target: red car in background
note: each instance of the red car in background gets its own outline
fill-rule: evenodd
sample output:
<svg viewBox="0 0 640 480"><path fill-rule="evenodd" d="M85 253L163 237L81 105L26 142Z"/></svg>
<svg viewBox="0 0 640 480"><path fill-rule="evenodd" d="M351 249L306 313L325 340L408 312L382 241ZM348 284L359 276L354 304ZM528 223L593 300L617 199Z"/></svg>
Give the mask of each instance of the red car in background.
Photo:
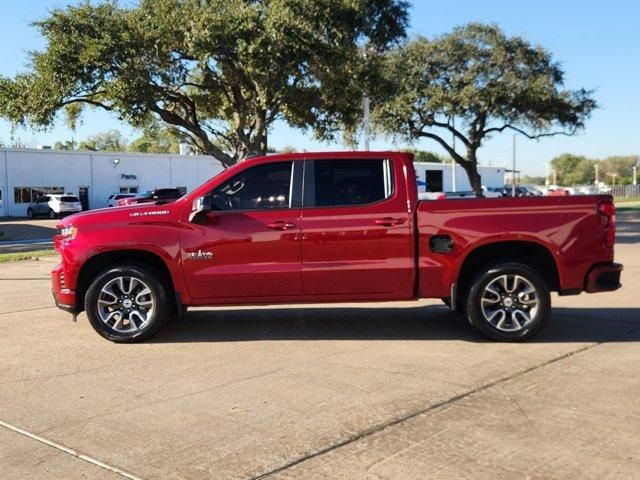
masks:
<svg viewBox="0 0 640 480"><path fill-rule="evenodd" d="M549 196L555 197L558 196L570 196L570 192L568 190L564 189L556 189L552 190L549 190L548 195Z"/></svg>
<svg viewBox="0 0 640 480"><path fill-rule="evenodd" d="M156 189L143 191L134 197L124 198L117 201L117 206L123 206L143 203L160 202L166 202L166 203L174 201L183 196L183 193L177 188L158 188Z"/></svg>

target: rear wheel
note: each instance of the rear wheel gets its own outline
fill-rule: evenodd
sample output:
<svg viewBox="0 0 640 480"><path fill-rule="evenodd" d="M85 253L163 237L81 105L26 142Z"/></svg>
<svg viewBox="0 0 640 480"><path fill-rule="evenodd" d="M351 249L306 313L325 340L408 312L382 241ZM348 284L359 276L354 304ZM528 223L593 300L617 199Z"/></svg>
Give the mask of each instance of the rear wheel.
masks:
<svg viewBox="0 0 640 480"><path fill-rule="evenodd" d="M35 218L35 214L32 208L28 208L27 212L27 216L30 220L31 219Z"/></svg>
<svg viewBox="0 0 640 480"><path fill-rule="evenodd" d="M54 219L57 218L57 214L51 209L50 208L48 215L50 219Z"/></svg>
<svg viewBox="0 0 640 480"><path fill-rule="evenodd" d="M172 307L170 289L160 280L161 276L153 270L145 266L133 264L126 264L113 267L105 271L94 280L87 291L85 298L85 309L92 327L102 336L112 341L122 343L131 343L145 340L157 332L169 316Z"/></svg>
<svg viewBox="0 0 640 480"><path fill-rule="evenodd" d="M539 273L527 265L518 263L503 263L486 268L476 276L469 291L466 304L469 321L484 334L493 340L504 341L521 341L531 338L541 330L549 319L551 306L549 288Z"/></svg>

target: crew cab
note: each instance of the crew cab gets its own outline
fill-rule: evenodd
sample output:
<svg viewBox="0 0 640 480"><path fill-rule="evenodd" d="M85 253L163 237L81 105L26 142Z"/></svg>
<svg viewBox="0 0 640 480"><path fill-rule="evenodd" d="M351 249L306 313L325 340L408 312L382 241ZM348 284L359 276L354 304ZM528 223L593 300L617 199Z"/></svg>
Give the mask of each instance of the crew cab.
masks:
<svg viewBox="0 0 640 480"><path fill-rule="evenodd" d="M102 336L116 342L136 342L152 336L170 316L182 316L189 306L401 301L440 298L455 311L464 313L475 327L492 339L503 341L525 340L538 333L550 317L550 291L564 295L618 290L622 266L614 262L615 215L612 196L447 199L419 202L411 154L396 152L342 152L290 154L255 157L233 166L173 203L156 202L77 214L60 221L54 243L63 260L51 271L55 304L75 315L84 310L93 328Z"/></svg>

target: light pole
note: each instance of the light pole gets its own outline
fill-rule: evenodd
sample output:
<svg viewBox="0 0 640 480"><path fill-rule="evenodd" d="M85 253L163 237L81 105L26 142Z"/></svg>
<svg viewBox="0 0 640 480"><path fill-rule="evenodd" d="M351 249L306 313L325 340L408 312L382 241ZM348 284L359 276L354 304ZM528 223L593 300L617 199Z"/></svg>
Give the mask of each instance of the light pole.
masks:
<svg viewBox="0 0 640 480"><path fill-rule="evenodd" d="M636 186L637 184L637 166L633 166L632 168L633 172L633 185Z"/></svg>
<svg viewBox="0 0 640 480"><path fill-rule="evenodd" d="M455 192L457 191L457 187L456 166L456 162L452 155L452 191ZM452 132L452 147L455 153L456 145L456 137L454 132ZM455 129L455 116L452 116L452 128Z"/></svg>
<svg viewBox="0 0 640 480"><path fill-rule="evenodd" d="M512 197L516 197L516 134L513 134L513 146L512 167Z"/></svg>
<svg viewBox="0 0 640 480"><path fill-rule="evenodd" d="M363 108L364 108L363 117L363 125L364 147L365 152L370 150L370 100L369 96L365 96Z"/></svg>

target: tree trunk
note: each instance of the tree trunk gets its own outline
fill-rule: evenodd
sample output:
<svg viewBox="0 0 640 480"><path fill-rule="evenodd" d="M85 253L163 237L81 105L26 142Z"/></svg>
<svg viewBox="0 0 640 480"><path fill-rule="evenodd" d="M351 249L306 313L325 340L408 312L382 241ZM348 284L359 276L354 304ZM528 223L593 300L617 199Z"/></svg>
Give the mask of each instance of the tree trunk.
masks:
<svg viewBox="0 0 640 480"><path fill-rule="evenodd" d="M482 183L481 177L478 171L477 159L474 152L469 152L466 160L462 165L467 175L472 189L478 198L483 198Z"/></svg>

